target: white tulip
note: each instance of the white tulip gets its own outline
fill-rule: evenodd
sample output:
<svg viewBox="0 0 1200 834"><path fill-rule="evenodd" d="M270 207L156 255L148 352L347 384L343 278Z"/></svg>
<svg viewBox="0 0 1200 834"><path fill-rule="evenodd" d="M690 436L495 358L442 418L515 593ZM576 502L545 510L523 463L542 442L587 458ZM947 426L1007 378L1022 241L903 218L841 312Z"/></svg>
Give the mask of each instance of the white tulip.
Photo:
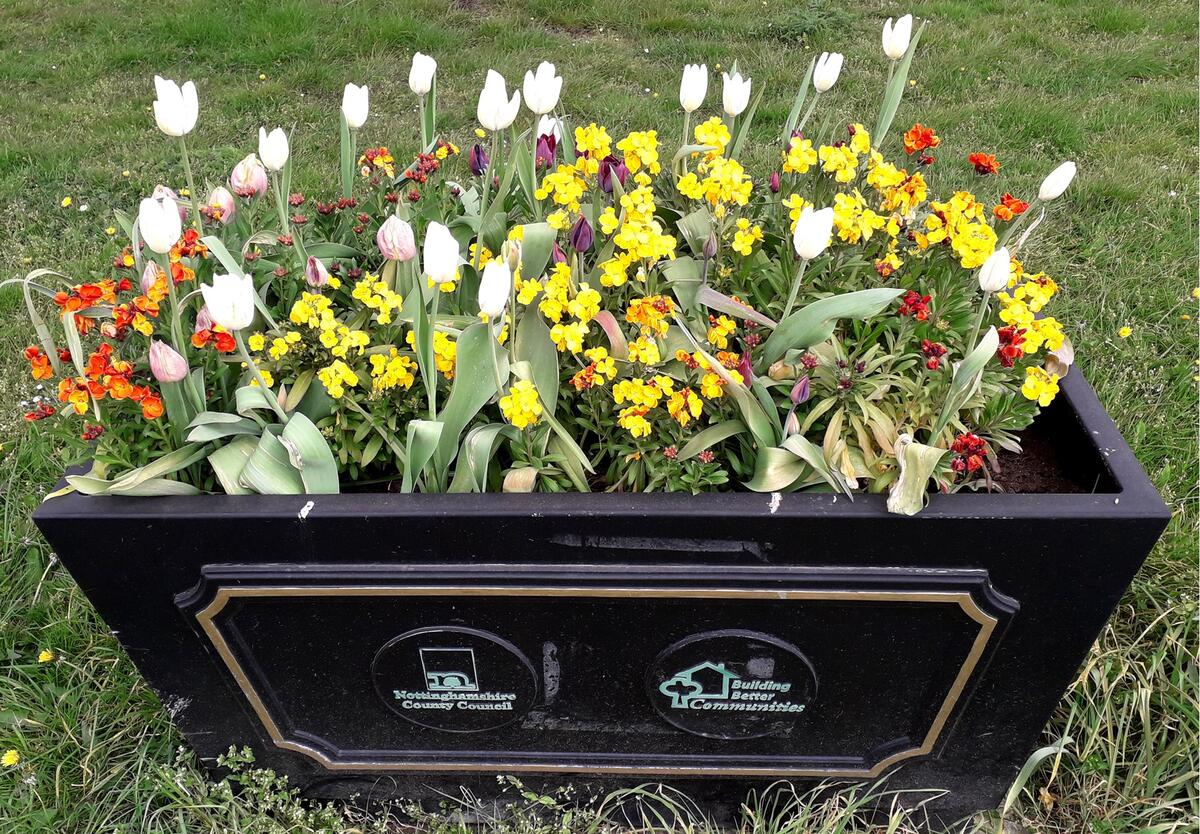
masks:
<svg viewBox="0 0 1200 834"><path fill-rule="evenodd" d="M157 126L166 136L181 137L192 131L198 116L198 103L195 85L190 80L181 87L175 82L156 75L154 81L157 97L153 104L153 110Z"/></svg>
<svg viewBox="0 0 1200 834"><path fill-rule="evenodd" d="M685 65L681 80L679 98L682 109L687 113L692 113L702 105L707 92L708 78L706 64L698 65Z"/></svg>
<svg viewBox="0 0 1200 834"><path fill-rule="evenodd" d="M986 293L994 293L1006 288L1010 279L1011 263L1010 254L1006 247L1001 247L985 260L978 273L979 286Z"/></svg>
<svg viewBox="0 0 1200 834"><path fill-rule="evenodd" d="M793 235L794 248L799 257L807 261L818 257L829 245L833 226L833 210L830 206L815 212L810 206L806 206L800 214Z"/></svg>
<svg viewBox="0 0 1200 834"><path fill-rule="evenodd" d="M735 71L733 75L723 72L723 109L730 117L735 117L741 114L746 108L749 102L752 78L743 78L740 73Z"/></svg>
<svg viewBox="0 0 1200 834"><path fill-rule="evenodd" d="M510 100L507 95L505 79L493 69L489 69L484 86L480 94L477 109L478 121L483 127L491 131L504 130L511 125L520 109L520 92L515 90Z"/></svg>
<svg viewBox="0 0 1200 834"><path fill-rule="evenodd" d="M279 171L286 165L289 155L289 145L287 136L280 127L273 129L269 135L265 129L260 127L259 134L259 157L266 168L271 171Z"/></svg>
<svg viewBox="0 0 1200 834"><path fill-rule="evenodd" d="M436 59L417 51L413 57L408 81L410 88L416 94L422 96L428 93L432 87L433 82L437 67Z"/></svg>
<svg viewBox="0 0 1200 834"><path fill-rule="evenodd" d="M813 76L813 85L818 92L824 92L832 88L837 81L843 65L843 55L839 53L822 53L815 64Z"/></svg>
<svg viewBox="0 0 1200 834"><path fill-rule="evenodd" d="M506 262L501 259L488 262L483 269L478 292L478 302L480 313L487 316L490 320L494 320L501 316L509 300L512 283L512 275Z"/></svg>
<svg viewBox="0 0 1200 834"><path fill-rule="evenodd" d="M910 42L912 25L912 14L906 14L893 24L892 19L888 18L884 25L882 35L882 45L885 55L893 61L901 59L907 51Z"/></svg>
<svg viewBox="0 0 1200 834"><path fill-rule="evenodd" d="M536 136L554 136L556 142L562 142L562 121L552 116L544 115L538 121Z"/></svg>
<svg viewBox="0 0 1200 834"><path fill-rule="evenodd" d="M351 130L356 130L362 127L368 117L369 109L369 95L367 86L358 86L349 82L344 89L342 104L342 112Z"/></svg>
<svg viewBox="0 0 1200 834"><path fill-rule="evenodd" d="M182 232L182 225L177 204L170 196L163 195L145 198L140 203L138 217L138 225L141 238L153 252L166 255L177 242Z"/></svg>
<svg viewBox="0 0 1200 834"><path fill-rule="evenodd" d="M552 111L559 101L563 79L555 74L556 70L554 64L547 62L541 62L537 68L536 72L525 72L523 88L526 106L535 114L544 115Z"/></svg>
<svg viewBox="0 0 1200 834"><path fill-rule="evenodd" d="M436 284L451 283L457 280L458 270L461 259L458 243L446 225L436 222L431 222L427 230L422 252L423 268L429 279Z"/></svg>
<svg viewBox="0 0 1200 834"><path fill-rule="evenodd" d="M1039 190L1039 199L1043 201L1050 201L1055 199L1065 192L1075 176L1077 169L1076 165L1072 160L1063 163L1051 172L1043 181Z"/></svg>
<svg viewBox="0 0 1200 834"><path fill-rule="evenodd" d="M231 332L244 329L251 324L255 313L253 279L249 276L239 277L228 274L214 274L212 286L201 284L200 288L209 316L213 323Z"/></svg>

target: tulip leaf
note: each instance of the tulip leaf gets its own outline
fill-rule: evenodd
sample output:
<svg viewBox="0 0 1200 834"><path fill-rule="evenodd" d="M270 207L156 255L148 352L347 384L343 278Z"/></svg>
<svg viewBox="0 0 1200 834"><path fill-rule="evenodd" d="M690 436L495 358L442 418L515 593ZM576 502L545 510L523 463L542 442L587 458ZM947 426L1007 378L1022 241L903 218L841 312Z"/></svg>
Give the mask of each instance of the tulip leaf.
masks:
<svg viewBox="0 0 1200 834"><path fill-rule="evenodd" d="M811 83L815 68L816 57L814 55L809 64L786 121L782 137L782 141L785 148L790 147L790 139L800 119L801 113L806 102L811 87Z"/></svg>
<svg viewBox="0 0 1200 834"><path fill-rule="evenodd" d="M514 362L525 362L529 364L531 377L546 412L552 416L555 412L559 390L559 361L558 352L550 336L550 330L543 318L532 306L522 313L512 344L512 357Z"/></svg>
<svg viewBox="0 0 1200 834"><path fill-rule="evenodd" d="M146 481L177 472L204 458L208 451L208 445L200 443L189 443L146 465L126 472L113 481L110 491L115 494L125 491Z"/></svg>
<svg viewBox="0 0 1200 834"><path fill-rule="evenodd" d="M283 429L277 425L267 426L260 437L257 445L246 461L239 478L242 485L260 494L304 494L304 484L299 471L292 464L289 452L276 433Z"/></svg>
<svg viewBox="0 0 1200 834"><path fill-rule="evenodd" d="M496 393L491 346L489 342L493 339L489 326L480 321L464 329L457 342L456 370L451 392L439 417L445 425L440 438L435 459L439 470L445 472L457 451L458 440L463 431L483 407ZM508 351L501 351L498 356L501 381L507 380L509 373Z"/></svg>
<svg viewBox="0 0 1200 834"><path fill-rule="evenodd" d="M689 257L679 257L664 264L661 268L663 274L670 284L677 299L684 309L690 311L694 310L698 307L697 296L703 283L702 268L701 262Z"/></svg>
<svg viewBox="0 0 1200 834"><path fill-rule="evenodd" d="M590 468L585 471L578 458L562 439L559 435L555 435L550 438L548 443L549 451L560 459L559 464L577 490L582 493L591 492L586 475Z"/></svg>
<svg viewBox="0 0 1200 834"><path fill-rule="evenodd" d="M702 258L705 244L713 232L713 218L707 208L700 208L680 218L676 225L680 233L696 258Z"/></svg>
<svg viewBox="0 0 1200 834"><path fill-rule="evenodd" d="M923 507L927 498L926 484L947 450L915 442L910 435L902 434L897 439L894 446L900 472L899 478L891 485L887 505L888 512L911 516L919 512Z"/></svg>
<svg viewBox="0 0 1200 834"><path fill-rule="evenodd" d="M235 422L218 422L202 424L191 428L186 439L190 442L205 442L233 436L244 435L257 436L261 433L262 427L258 422L248 418L238 417Z"/></svg>
<svg viewBox="0 0 1200 834"><path fill-rule="evenodd" d="M757 109L765 91L765 85L760 84L758 90L748 108L739 116L736 131L727 154L730 158L739 158L741 150L749 134L750 127Z"/></svg>
<svg viewBox="0 0 1200 834"><path fill-rule="evenodd" d="M612 312L607 310L602 310L592 319L603 330L609 341L609 352L616 360L628 360L628 342L620 326Z"/></svg>
<svg viewBox="0 0 1200 834"><path fill-rule="evenodd" d="M693 153L705 153L718 150L717 146L701 144L688 144L680 147L677 151L672 160L672 165L678 162L685 157L689 156Z"/></svg>
<svg viewBox="0 0 1200 834"><path fill-rule="evenodd" d="M740 420L732 419L711 425L694 435L683 447L679 449L677 459L681 461L687 460L723 441L746 431L746 425Z"/></svg>
<svg viewBox="0 0 1200 834"><path fill-rule="evenodd" d="M413 420L408 423L407 432L407 460L403 472L401 492L410 494L415 486L417 476L421 473L437 451L445 426L444 422L432 420Z"/></svg>
<svg viewBox="0 0 1200 834"><path fill-rule="evenodd" d="M796 455L788 450L776 447L764 447L757 450L755 461L755 470L751 479L744 484L747 488L756 492L775 492L787 489L802 477L809 469L808 465Z"/></svg>
<svg viewBox="0 0 1200 834"><path fill-rule="evenodd" d="M297 377L291 388L287 393L284 406L285 410L289 412L295 411L306 395L315 377L314 371L310 369L301 372Z"/></svg>
<svg viewBox="0 0 1200 834"><path fill-rule="evenodd" d="M225 493L231 495L240 495L251 494L251 490L242 486L240 478L245 465L259 444L259 438L242 435L236 437L210 454L208 461Z"/></svg>
<svg viewBox="0 0 1200 834"><path fill-rule="evenodd" d="M258 386L246 385L235 390L235 407L238 413L245 417L251 416L254 410L269 410L274 412L273 400L274 394Z"/></svg>
<svg viewBox="0 0 1200 834"><path fill-rule="evenodd" d="M773 328L778 325L775 321L750 307L725 295L705 284L698 289L696 299L699 304L734 316L746 320L751 321L766 327Z"/></svg>
<svg viewBox="0 0 1200 834"><path fill-rule="evenodd" d="M302 413L294 413L289 419L281 434L281 441L288 451L290 462L299 472L306 492L310 494L337 494L340 490L337 463L326 439L312 421Z"/></svg>
<svg viewBox="0 0 1200 834"><path fill-rule="evenodd" d="M154 478L122 489L115 486L109 491L110 495L136 496L141 497L189 496L202 494L200 490L190 484L176 480L171 480L163 478Z"/></svg>
<svg viewBox="0 0 1200 834"><path fill-rule="evenodd" d="M930 440L935 443L948 423L979 389L984 369L988 362L994 357L999 346L998 335L994 327L988 330L980 340L979 344L955 367L951 383L942 410L930 433Z"/></svg>
<svg viewBox="0 0 1200 834"><path fill-rule="evenodd" d="M522 229L520 271L521 277L526 280L537 279L543 274L550 259L556 232L545 222L525 224Z"/></svg>
<svg viewBox="0 0 1200 834"><path fill-rule="evenodd" d="M802 435L792 435L782 443L781 447L794 454L808 464L827 483L832 487L844 493L853 500L853 492L844 475L837 468L830 465L822 450Z"/></svg>
<svg viewBox="0 0 1200 834"><path fill-rule="evenodd" d="M451 493L485 492L487 488L487 473L498 443L504 438L513 439L518 436L519 431L511 425L500 423L492 423L472 428L466 435L461 446L453 479L447 491Z"/></svg>
<svg viewBox="0 0 1200 834"><path fill-rule="evenodd" d="M435 142L436 138L437 83L437 77L436 73L430 78L430 86L423 110L422 134L423 140L427 145Z"/></svg>
<svg viewBox="0 0 1200 834"><path fill-rule="evenodd" d="M886 88L875 129L871 135L875 148L881 148L897 112L902 98L907 86L908 73L919 41L927 22L923 21L912 37L908 49L898 64Z"/></svg>
<svg viewBox="0 0 1200 834"><path fill-rule="evenodd" d="M323 260L334 258L355 258L363 256L359 250L344 244L333 242L320 242L307 245L306 250L308 255Z"/></svg>
<svg viewBox="0 0 1200 834"><path fill-rule="evenodd" d="M838 320L844 318L865 319L877 314L905 291L900 288L873 288L830 296L813 302L798 310L779 323L764 345L763 361L769 364L780 358L787 350L794 349L802 350L824 341L831 337Z"/></svg>

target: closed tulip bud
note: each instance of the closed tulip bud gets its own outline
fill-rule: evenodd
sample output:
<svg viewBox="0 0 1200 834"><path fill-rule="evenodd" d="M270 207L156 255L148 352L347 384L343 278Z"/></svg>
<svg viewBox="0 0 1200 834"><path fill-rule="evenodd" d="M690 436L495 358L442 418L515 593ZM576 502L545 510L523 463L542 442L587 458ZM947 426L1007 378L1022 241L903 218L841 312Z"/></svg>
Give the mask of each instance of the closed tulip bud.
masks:
<svg viewBox="0 0 1200 834"><path fill-rule="evenodd" d="M823 53L818 59L814 68L813 79L814 88L819 92L824 92L832 88L838 79L843 65L843 55L839 53Z"/></svg>
<svg viewBox="0 0 1200 834"><path fill-rule="evenodd" d="M979 286L986 293L995 293L1007 287L1009 281L1011 265L1010 254L1006 247L1001 247L985 260L978 273Z"/></svg>
<svg viewBox="0 0 1200 834"><path fill-rule="evenodd" d="M552 111L559 101L563 80L556 72L555 66L548 62L541 62L535 72L525 72L523 88L526 105L534 114L543 115Z"/></svg>
<svg viewBox="0 0 1200 834"><path fill-rule="evenodd" d="M310 287L319 288L328 284L330 276L329 272L325 265L320 260L310 255L307 259L305 271L305 278L306 282Z"/></svg>
<svg viewBox="0 0 1200 834"><path fill-rule="evenodd" d="M143 271L139 281L140 290L144 294L148 294L158 279L162 269L155 263L148 261Z"/></svg>
<svg viewBox="0 0 1200 834"><path fill-rule="evenodd" d="M594 234L591 226L582 213L571 229L569 235L569 241L573 249L577 252L582 253L588 251L592 247L594 240Z"/></svg>
<svg viewBox="0 0 1200 834"><path fill-rule="evenodd" d="M793 243L797 255L804 260L811 260L821 254L829 245L833 224L833 209L829 207L816 211L807 205L802 211L793 234Z"/></svg>
<svg viewBox="0 0 1200 834"><path fill-rule="evenodd" d="M159 383L172 383L181 381L186 377L189 369L188 365L184 357L166 343L156 340L151 340L149 351L149 361L151 373Z"/></svg>
<svg viewBox="0 0 1200 834"><path fill-rule="evenodd" d="M541 167L549 167L554 165L556 148L556 139L551 135L542 135L537 138L535 150L535 165Z"/></svg>
<svg viewBox="0 0 1200 834"><path fill-rule="evenodd" d="M260 197L266 193L268 186L268 176L265 168L254 153L247 156L236 165L231 173L229 181L234 193L241 197L246 198Z"/></svg>
<svg viewBox="0 0 1200 834"><path fill-rule="evenodd" d="M769 188L771 192L776 194L780 192L781 188L781 178L779 172L775 171L771 175L769 179Z"/></svg>
<svg viewBox="0 0 1200 834"><path fill-rule="evenodd" d="M416 256L416 248L413 230L410 224L397 216L391 215L381 225L377 233L376 242L381 253L385 259L394 261L407 262Z"/></svg>
<svg viewBox="0 0 1200 834"><path fill-rule="evenodd" d="M144 198L139 205L138 222L141 238L152 251L159 254L167 254L176 243L182 232L182 224L177 206L174 200L167 196Z"/></svg>
<svg viewBox="0 0 1200 834"><path fill-rule="evenodd" d="M893 26L892 18L888 18L884 25L882 35L882 45L885 55L893 61L901 59L907 51L909 45L913 20L911 14L907 14L897 20Z"/></svg>
<svg viewBox="0 0 1200 834"><path fill-rule="evenodd" d="M198 115L198 101L195 86L190 80L180 87L176 82L156 75L154 81L157 96L153 104L153 112L157 126L164 134L174 137L181 137L189 133L194 128Z"/></svg>
<svg viewBox="0 0 1200 834"><path fill-rule="evenodd" d="M1039 190L1039 200L1051 201L1063 194L1074 178L1077 170L1076 165L1073 161L1068 161L1061 164L1044 179Z"/></svg>
<svg viewBox="0 0 1200 834"><path fill-rule="evenodd" d="M461 257L458 243L446 225L432 221L427 228L423 249L423 265L425 273L434 283L448 283L456 280Z"/></svg>
<svg viewBox="0 0 1200 834"><path fill-rule="evenodd" d="M156 199L163 198L168 198L175 202L181 221L186 223L188 211L187 207L183 205L177 193L173 189L161 184L156 186L151 196Z"/></svg>
<svg viewBox="0 0 1200 834"><path fill-rule="evenodd" d="M362 127L368 117L369 109L369 94L367 86L358 86L349 82L344 89L342 104L342 112L350 129L356 130Z"/></svg>
<svg viewBox="0 0 1200 834"><path fill-rule="evenodd" d="M623 159L610 154L601 161L598 168L598 183L602 191L606 193L613 193L613 180L614 176L623 187L629 174L629 170Z"/></svg>
<svg viewBox="0 0 1200 834"><path fill-rule="evenodd" d="M508 264L502 260L493 260L486 264L483 269L478 292L478 303L481 314L485 315L490 319L495 319L502 315L508 302L512 286L512 275Z"/></svg>
<svg viewBox="0 0 1200 834"><path fill-rule="evenodd" d="M477 118L482 127L491 131L504 130L511 125L520 109L520 91L514 91L511 99L507 96L506 83L503 77L493 69L489 69L484 86L480 93L477 108Z"/></svg>
<svg viewBox="0 0 1200 834"><path fill-rule="evenodd" d="M773 380L778 381L794 380L797 376L798 371L796 366L788 363L783 360L777 360L768 368L768 377Z"/></svg>
<svg viewBox="0 0 1200 834"><path fill-rule="evenodd" d="M733 118L739 115L746 109L749 102L752 79L748 77L743 78L740 73L735 71L732 75L723 72L723 95L722 99L724 112Z"/></svg>
<svg viewBox="0 0 1200 834"><path fill-rule="evenodd" d="M520 242L516 240L508 240L501 246L501 253L511 272L516 273L521 263L522 247Z"/></svg>
<svg viewBox="0 0 1200 834"><path fill-rule="evenodd" d="M556 264L565 263L567 260L565 252L556 240L552 243L551 258L552 263Z"/></svg>
<svg viewBox="0 0 1200 834"><path fill-rule="evenodd" d="M784 427L784 431L785 437L790 437L799 434L801 426L800 421L796 413L795 408L792 408L789 412L785 420Z"/></svg>
<svg viewBox="0 0 1200 834"><path fill-rule="evenodd" d="M750 386L754 380L754 376L753 371L750 352L748 351L742 354L737 367L737 371L742 378L743 383L747 386Z"/></svg>
<svg viewBox="0 0 1200 834"><path fill-rule="evenodd" d="M415 94L423 96L429 92L432 86L438 63L430 56L417 52L413 57L408 81L410 88Z"/></svg>
<svg viewBox="0 0 1200 834"><path fill-rule="evenodd" d="M797 379L790 392L790 398L794 405L798 405L807 401L810 397L810 378L806 375Z"/></svg>
<svg viewBox="0 0 1200 834"><path fill-rule="evenodd" d="M468 152L468 167L472 174L476 176L482 176L486 171L490 163L489 157L486 151L481 144L475 143Z"/></svg>
<svg viewBox="0 0 1200 834"><path fill-rule="evenodd" d="M715 232L711 232L706 238L702 247L702 256L704 260L711 260L716 257L719 247L718 237Z"/></svg>
<svg viewBox="0 0 1200 834"><path fill-rule="evenodd" d="M225 226L234 219L236 211L236 201L230 191L222 186L217 186L210 193L206 205L202 211L210 220L215 220Z"/></svg>
<svg viewBox="0 0 1200 834"><path fill-rule="evenodd" d="M197 314L194 329L194 333L200 333L204 331L211 330L214 324L211 314L208 309L207 305L203 305Z"/></svg>
<svg viewBox="0 0 1200 834"><path fill-rule="evenodd" d="M258 155L267 169L271 171L279 171L286 165L289 155L289 144L287 135L279 128L275 128L268 134L265 128L259 128L259 148Z"/></svg>
<svg viewBox="0 0 1200 834"><path fill-rule="evenodd" d="M211 285L201 285L200 290L209 316L213 323L229 331L239 331L249 326L253 320L255 309L254 299L255 295L253 281L250 276L239 277L227 274L214 274Z"/></svg>
<svg viewBox="0 0 1200 834"><path fill-rule="evenodd" d="M687 113L692 113L702 105L707 92L708 78L706 64L698 65L685 65L681 80L679 98L682 109Z"/></svg>

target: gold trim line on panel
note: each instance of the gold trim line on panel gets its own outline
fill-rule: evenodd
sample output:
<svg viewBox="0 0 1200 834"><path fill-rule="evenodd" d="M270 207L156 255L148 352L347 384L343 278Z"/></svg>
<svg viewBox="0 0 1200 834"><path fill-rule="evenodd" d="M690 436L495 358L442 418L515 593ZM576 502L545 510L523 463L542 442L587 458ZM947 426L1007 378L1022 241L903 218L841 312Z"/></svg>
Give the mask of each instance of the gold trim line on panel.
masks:
<svg viewBox="0 0 1200 834"><path fill-rule="evenodd" d="M219 586L212 601L195 616L277 747L309 756L328 770L529 772L674 776L848 777L873 778L899 762L931 752L981 658L999 620L979 607L968 591L898 591L650 587L488 586L423 585L419 586L381 585L329 586L241 586ZM333 760L316 748L286 739L213 620L232 599L278 597L443 596L447 595L481 597L559 597L731 599L914 602L957 604L980 628L965 659L920 746L896 752L867 769L774 767L721 767L637 765L569 765L520 762L414 762Z"/></svg>

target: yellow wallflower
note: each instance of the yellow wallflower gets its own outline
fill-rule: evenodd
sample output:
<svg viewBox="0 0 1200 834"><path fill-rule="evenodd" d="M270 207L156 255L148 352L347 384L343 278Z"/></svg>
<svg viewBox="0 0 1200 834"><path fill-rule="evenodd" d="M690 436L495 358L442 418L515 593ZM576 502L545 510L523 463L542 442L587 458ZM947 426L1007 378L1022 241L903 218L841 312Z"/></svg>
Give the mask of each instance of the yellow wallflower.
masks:
<svg viewBox="0 0 1200 834"><path fill-rule="evenodd" d="M568 312L582 323L589 323L600 311L601 298L600 294L586 283L582 283L577 294L567 305Z"/></svg>
<svg viewBox="0 0 1200 834"><path fill-rule="evenodd" d="M390 347L388 354L373 354L368 358L371 365L372 386L374 391L385 391L401 385L406 390L411 388L415 381L416 362L412 358L405 356L401 356L395 347Z"/></svg>
<svg viewBox="0 0 1200 834"><path fill-rule="evenodd" d="M560 323L554 325L551 329L550 335L552 340L560 352L569 351L576 354L582 350L583 342L589 331L586 324L580 322Z"/></svg>
<svg viewBox="0 0 1200 834"><path fill-rule="evenodd" d="M661 169L657 147L657 134L655 130L633 132L617 143L617 148L623 152L626 166L630 172L637 174L644 166L651 174L658 174Z"/></svg>
<svg viewBox="0 0 1200 834"><path fill-rule="evenodd" d="M864 126L860 123L855 123L850 126L849 130L851 134L849 145L853 152L860 155L870 153L871 149L871 140L868 132Z"/></svg>
<svg viewBox="0 0 1200 834"><path fill-rule="evenodd" d="M328 394L335 399L341 398L345 393L345 386L353 387L359 385L359 377L346 363L339 359L327 366L318 370L317 377L325 387Z"/></svg>
<svg viewBox="0 0 1200 834"><path fill-rule="evenodd" d="M693 420L699 418L702 412L702 400L689 388L684 388L671 396L667 404L668 413L684 428Z"/></svg>
<svg viewBox="0 0 1200 834"><path fill-rule="evenodd" d="M664 336L667 332L669 325L668 319L674 314L674 302L669 298L662 295L657 295L632 299L626 311L626 321L639 325L642 333L648 335Z"/></svg>
<svg viewBox="0 0 1200 834"><path fill-rule="evenodd" d="M733 334L736 329L736 323L726 315L714 316L709 316L710 325L706 337L709 343L721 349L727 348L729 343L728 337Z"/></svg>
<svg viewBox="0 0 1200 834"><path fill-rule="evenodd" d="M509 393L500 399L499 404L504 418L515 427L522 430L537 423L543 412L543 408L534 385L530 380L519 380L510 387Z"/></svg>
<svg viewBox="0 0 1200 834"><path fill-rule="evenodd" d="M834 226L839 238L844 241L853 244L869 240L874 231L882 229L886 223L886 218L868 208L864 199L856 188L852 194L840 193L834 197Z"/></svg>
<svg viewBox="0 0 1200 834"><path fill-rule="evenodd" d="M260 332L254 332L247 339L247 345L251 351L257 352L263 350L265 346L265 336Z"/></svg>
<svg viewBox="0 0 1200 834"><path fill-rule="evenodd" d="M738 218L732 246L735 251L744 256L748 256L752 253L755 243L763 241L763 233L760 226L751 224L747 218Z"/></svg>
<svg viewBox="0 0 1200 834"><path fill-rule="evenodd" d="M857 176L858 157L849 146L844 144L836 146L820 146L818 156L822 164L822 171L833 174L838 182L847 183L852 182Z"/></svg>
<svg viewBox="0 0 1200 834"><path fill-rule="evenodd" d="M796 224L802 212L805 207L813 207L812 203L794 193L783 199L782 205L789 209L790 225L792 231L794 232Z"/></svg>
<svg viewBox="0 0 1200 834"><path fill-rule="evenodd" d="M627 430L635 438L647 437L652 431L652 423L644 417L650 409L642 406L630 406L620 411L618 415L618 425Z"/></svg>
<svg viewBox="0 0 1200 834"><path fill-rule="evenodd" d="M712 146L714 150L706 152L706 157L710 160L723 154L732 137L722 118L715 116L696 126L693 132L697 144L701 145Z"/></svg>
<svg viewBox="0 0 1200 834"><path fill-rule="evenodd" d="M629 354L628 358L630 362L639 362L645 365L650 366L660 364L661 356L657 343L652 337L640 336L631 342L628 347Z"/></svg>
<svg viewBox="0 0 1200 834"><path fill-rule="evenodd" d="M800 137L791 137L789 147L783 154L783 172L788 173L806 174L818 160L818 155L811 141Z"/></svg>
<svg viewBox="0 0 1200 834"><path fill-rule="evenodd" d="M1035 401L1042 407L1050 405L1059 390L1058 382L1059 378L1056 374L1050 373L1041 368L1033 367L1026 367L1026 379L1021 389L1022 394L1028 399Z"/></svg>

